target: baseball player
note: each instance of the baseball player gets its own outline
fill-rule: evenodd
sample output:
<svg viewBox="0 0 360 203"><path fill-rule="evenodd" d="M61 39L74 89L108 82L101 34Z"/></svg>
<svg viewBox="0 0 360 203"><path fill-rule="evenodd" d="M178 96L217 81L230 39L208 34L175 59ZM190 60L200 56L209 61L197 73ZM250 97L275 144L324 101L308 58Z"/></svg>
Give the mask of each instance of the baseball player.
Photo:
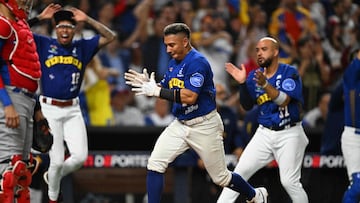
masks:
<svg viewBox="0 0 360 203"><path fill-rule="evenodd" d="M20 1L14 0L0 0L0 106L1 104L0 113L0 202L5 203L13 203L15 198L17 203L29 203L30 199L29 186L31 182L32 173L30 170L33 164L30 152L32 144L33 124L33 117L35 102L34 93L38 87L38 81L41 76L39 58L36 52L36 47L32 33L26 21L27 17L32 5L32 0L24 0Z"/></svg>
<svg viewBox="0 0 360 203"><path fill-rule="evenodd" d="M265 188L259 188L255 189L251 186L239 175L228 170L225 161L223 142L223 136L224 127L220 115L216 112L215 91L211 67L205 57L191 46L190 41L190 29L186 24L180 23L176 23L168 25L164 29L164 41L167 53L171 55L172 59L168 65L168 69L166 73L158 86L155 81L155 72L152 73L148 79L145 69L142 75L131 70L125 74L125 78L132 88L136 95L143 95L159 97L173 102L172 112L176 118L161 134L157 140L154 148L148 161L147 170L147 191L149 203L160 203L161 195L164 184L164 174L169 164L178 156L190 148L194 150L204 162L205 167L213 181L218 185L230 188L244 194L252 202L267 202L267 192Z"/></svg>
<svg viewBox="0 0 360 203"><path fill-rule="evenodd" d="M114 40L116 36L114 32L102 24L88 16L80 10L75 8L70 8L69 10L52 8L56 5L49 5L37 18L30 21L33 23L53 16L55 23L56 39L44 36L34 34L34 37L41 64L42 74L40 82L41 94L39 98L41 105L42 112L48 120L54 138L52 147L49 152L50 162L48 173L45 174L45 179L48 180L48 194L50 203L57 202L60 190L60 182L63 177L72 172L80 168L86 159L88 152L87 134L85 125L80 108L78 95L84 74L85 68L89 62L99 49ZM78 21L83 21L96 29L100 34L88 39L73 40L76 25ZM70 155L65 161L64 154L64 140L67 145ZM56 9L57 11L51 15Z"/></svg>
<svg viewBox="0 0 360 203"><path fill-rule="evenodd" d="M246 71L243 63L239 69L230 63L225 64L226 71L240 84L240 101L245 110L250 110L256 104L258 107L258 120L259 126L254 135L244 150L234 171L239 174L246 180L250 178L254 173L266 165L274 159L278 162L280 178L282 184L294 203L308 203L308 197L300 182L302 162L306 147L308 143L308 139L304 132L301 122L300 114L303 103L301 79L296 69L289 65L278 63L279 43L274 38L268 37L264 37L258 41L256 48L257 58L257 62L260 67L252 71L246 77ZM239 194L235 191L224 188L218 199L217 203L224 203L235 202Z"/></svg>
<svg viewBox="0 0 360 203"><path fill-rule="evenodd" d="M343 197L343 203L360 203L360 51L357 50L356 57L352 62L347 68L344 73L343 78L344 102L344 128L341 139L341 147L346 165L347 169L348 179L349 177L350 184Z"/></svg>

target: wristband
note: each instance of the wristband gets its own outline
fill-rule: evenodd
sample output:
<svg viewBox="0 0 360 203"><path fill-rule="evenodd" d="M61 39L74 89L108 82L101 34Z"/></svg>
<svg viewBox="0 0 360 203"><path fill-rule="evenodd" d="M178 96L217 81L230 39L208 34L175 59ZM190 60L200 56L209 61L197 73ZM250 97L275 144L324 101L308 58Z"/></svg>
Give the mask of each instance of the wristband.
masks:
<svg viewBox="0 0 360 203"><path fill-rule="evenodd" d="M33 27L31 26L35 25L40 22L40 19L37 17L33 17L35 18L30 19L27 21L30 27Z"/></svg>
<svg viewBox="0 0 360 203"><path fill-rule="evenodd" d="M275 104L276 103L277 105L281 105L286 101L287 95L287 94L282 91L279 90L279 95L273 100Z"/></svg>
<svg viewBox="0 0 360 203"><path fill-rule="evenodd" d="M160 98L161 98L171 101L178 103L181 103L180 89L170 90L172 89L161 88L160 93Z"/></svg>

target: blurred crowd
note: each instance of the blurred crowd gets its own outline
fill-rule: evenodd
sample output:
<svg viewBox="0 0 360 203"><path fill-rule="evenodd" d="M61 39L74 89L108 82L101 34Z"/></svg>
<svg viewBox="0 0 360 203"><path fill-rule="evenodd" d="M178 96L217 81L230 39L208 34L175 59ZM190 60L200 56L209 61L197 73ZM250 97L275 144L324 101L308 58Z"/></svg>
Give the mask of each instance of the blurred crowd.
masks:
<svg viewBox="0 0 360 203"><path fill-rule="evenodd" d="M305 124L310 126L319 126L319 123L325 123L330 94L340 82L342 73L349 62L349 56L359 45L359 1L353 0L274 0L270 3L264 0L161 0L100 0L96 1L84 0L71 1L39 0L34 3L31 16L35 16L50 3L55 2L65 6L74 6L84 11L89 15L117 32L118 38L99 52L87 69L81 98L83 112L88 126L112 126L116 125L131 126L166 126L173 118L170 112L171 105L164 100L134 95L124 81L124 74L129 68L140 72L144 67L150 72L155 72L158 83L164 74L169 58L163 43L163 27L174 22L184 22L192 28L192 45L204 54L211 64L214 74L214 83L224 87L224 95L218 99L218 104L230 107L237 114L239 128L251 129L243 123L251 117L251 112L245 112L239 104L237 85L224 69L224 62L232 62L237 65L244 64L248 72L256 67L255 43L262 37L270 35L278 39L280 43L280 56L281 62L292 64L298 69L303 81L304 99L304 116L307 120ZM46 22L32 28L34 32L53 36L53 22ZM95 34L93 30L78 23L77 28L78 37L87 37Z"/></svg>

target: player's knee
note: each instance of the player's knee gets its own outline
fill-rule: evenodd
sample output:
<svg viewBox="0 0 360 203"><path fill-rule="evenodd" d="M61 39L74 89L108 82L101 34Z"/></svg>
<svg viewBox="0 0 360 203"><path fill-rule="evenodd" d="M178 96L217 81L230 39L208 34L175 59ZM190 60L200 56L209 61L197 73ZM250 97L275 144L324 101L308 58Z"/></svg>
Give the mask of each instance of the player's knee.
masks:
<svg viewBox="0 0 360 203"><path fill-rule="evenodd" d="M231 173L222 173L220 174L215 176L211 176L212 180L215 184L220 186L222 187L226 187L229 183L232 177L231 178Z"/></svg>
<svg viewBox="0 0 360 203"><path fill-rule="evenodd" d="M86 153L84 154L82 154L78 156L77 161L78 163L82 165L87 159L88 158L88 154Z"/></svg>
<svg viewBox="0 0 360 203"><path fill-rule="evenodd" d="M285 189L285 190L289 192L293 191L297 191L298 190L296 189L301 187L301 183L294 180L284 178L280 178L282 179L280 180L282 185Z"/></svg>
<svg viewBox="0 0 360 203"><path fill-rule="evenodd" d="M147 166L147 169L153 171L161 173L165 173L166 169L167 169L168 165L166 162L156 161L150 158L149 158Z"/></svg>

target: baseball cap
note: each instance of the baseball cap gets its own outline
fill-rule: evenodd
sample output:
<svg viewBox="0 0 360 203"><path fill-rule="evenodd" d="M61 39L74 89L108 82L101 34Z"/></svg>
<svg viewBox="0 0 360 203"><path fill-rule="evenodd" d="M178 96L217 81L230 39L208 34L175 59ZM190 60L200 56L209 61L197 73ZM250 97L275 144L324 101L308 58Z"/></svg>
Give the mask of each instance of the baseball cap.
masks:
<svg viewBox="0 0 360 203"><path fill-rule="evenodd" d="M73 12L69 10L59 10L61 11L57 11L53 16L55 21L56 26L60 21L64 21L65 20L70 22L74 25L76 25L76 22L74 18L73 19L74 15Z"/></svg>

